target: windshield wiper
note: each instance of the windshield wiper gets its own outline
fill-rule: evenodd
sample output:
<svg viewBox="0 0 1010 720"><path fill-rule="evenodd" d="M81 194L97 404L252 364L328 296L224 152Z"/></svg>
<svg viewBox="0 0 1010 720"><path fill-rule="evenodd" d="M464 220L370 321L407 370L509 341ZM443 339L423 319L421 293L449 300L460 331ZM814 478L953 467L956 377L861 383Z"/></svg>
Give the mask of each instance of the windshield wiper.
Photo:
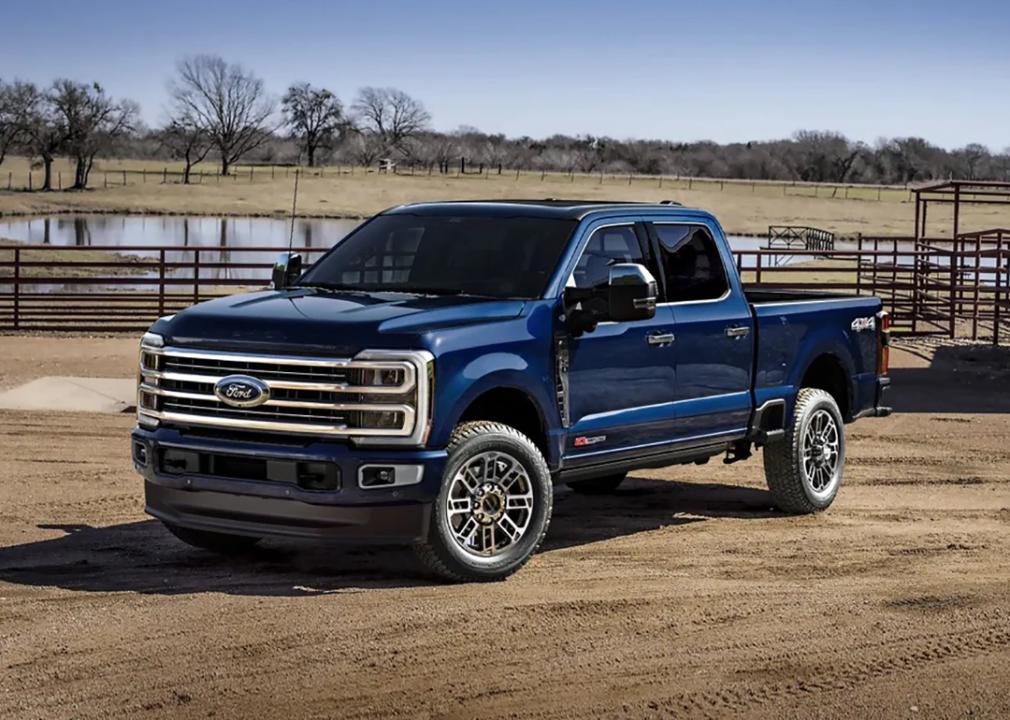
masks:
<svg viewBox="0 0 1010 720"><path fill-rule="evenodd" d="M443 296L468 296L485 298L500 299L495 296L476 293L458 289L438 287L409 286L397 287L388 287L369 285L351 285L335 283L313 282L291 286L292 289L297 288L316 289L330 291L362 293L389 293Z"/></svg>
<svg viewBox="0 0 1010 720"><path fill-rule="evenodd" d="M292 285L290 289L298 289L298 288L348 292L359 293L363 293L376 292L373 289L356 286L342 284L317 282L311 283Z"/></svg>
<svg viewBox="0 0 1010 720"><path fill-rule="evenodd" d="M442 296L464 296L500 299L495 296L476 293L459 289L424 287L407 286L400 289L390 289L389 292L398 292L416 294Z"/></svg>

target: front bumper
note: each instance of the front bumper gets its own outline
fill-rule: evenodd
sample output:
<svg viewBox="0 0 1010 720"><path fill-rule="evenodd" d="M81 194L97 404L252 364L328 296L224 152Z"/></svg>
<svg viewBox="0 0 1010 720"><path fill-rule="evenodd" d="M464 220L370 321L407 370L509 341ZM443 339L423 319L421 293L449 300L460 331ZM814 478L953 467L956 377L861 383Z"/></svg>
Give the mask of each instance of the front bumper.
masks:
<svg viewBox="0 0 1010 720"><path fill-rule="evenodd" d="M149 430L137 427L132 434L134 466L145 479L146 512L163 521L188 528L261 537L290 537L349 542L410 543L427 536L431 505L439 490L447 453L443 450L406 449L363 449L342 443L312 440L296 444L209 438L185 434L172 428ZM165 450L180 450L278 462L332 463L339 470L339 487L332 490L306 489L292 482L203 474L199 471L167 471L160 462ZM411 485L366 488L358 487L359 467L373 465L415 465L423 468L420 482Z"/></svg>

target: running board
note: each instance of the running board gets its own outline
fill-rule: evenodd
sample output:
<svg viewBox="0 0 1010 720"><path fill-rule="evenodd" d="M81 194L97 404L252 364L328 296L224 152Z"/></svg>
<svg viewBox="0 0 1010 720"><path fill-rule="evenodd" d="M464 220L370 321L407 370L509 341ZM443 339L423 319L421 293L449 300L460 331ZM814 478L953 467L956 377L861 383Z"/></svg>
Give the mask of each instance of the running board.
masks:
<svg viewBox="0 0 1010 720"><path fill-rule="evenodd" d="M724 452L732 443L725 441L721 442L675 449L649 455L617 460L560 471L557 476L559 480L565 482L595 478L639 469L658 468L678 464L684 464L702 461Z"/></svg>

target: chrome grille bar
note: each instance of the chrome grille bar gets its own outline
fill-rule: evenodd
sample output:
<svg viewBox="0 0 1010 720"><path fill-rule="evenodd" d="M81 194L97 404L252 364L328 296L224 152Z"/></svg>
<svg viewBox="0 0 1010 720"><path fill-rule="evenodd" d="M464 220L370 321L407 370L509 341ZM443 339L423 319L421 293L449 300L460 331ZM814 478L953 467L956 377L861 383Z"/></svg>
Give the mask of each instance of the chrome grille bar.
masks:
<svg viewBox="0 0 1010 720"><path fill-rule="evenodd" d="M251 354L157 346L146 342L141 347L138 393L138 418L147 426L160 423L207 426L346 437L422 444L430 424L430 380L433 376L433 357L425 351L367 351L352 359ZM240 407L224 402L213 391L215 384L233 375L252 376L273 391L260 405ZM392 384L377 384L389 379Z"/></svg>

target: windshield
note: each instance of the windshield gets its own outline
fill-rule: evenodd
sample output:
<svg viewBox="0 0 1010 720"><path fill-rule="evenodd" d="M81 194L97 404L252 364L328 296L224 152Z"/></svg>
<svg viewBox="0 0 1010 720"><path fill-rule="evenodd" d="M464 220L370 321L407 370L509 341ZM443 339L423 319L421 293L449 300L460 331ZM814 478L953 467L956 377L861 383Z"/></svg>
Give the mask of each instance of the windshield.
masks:
<svg viewBox="0 0 1010 720"><path fill-rule="evenodd" d="M546 218L458 216L424 216L393 214L376 217L340 242L302 277L297 285L347 290L413 292L421 294L459 294L507 298L531 299L541 297L576 224L574 220Z"/></svg>

